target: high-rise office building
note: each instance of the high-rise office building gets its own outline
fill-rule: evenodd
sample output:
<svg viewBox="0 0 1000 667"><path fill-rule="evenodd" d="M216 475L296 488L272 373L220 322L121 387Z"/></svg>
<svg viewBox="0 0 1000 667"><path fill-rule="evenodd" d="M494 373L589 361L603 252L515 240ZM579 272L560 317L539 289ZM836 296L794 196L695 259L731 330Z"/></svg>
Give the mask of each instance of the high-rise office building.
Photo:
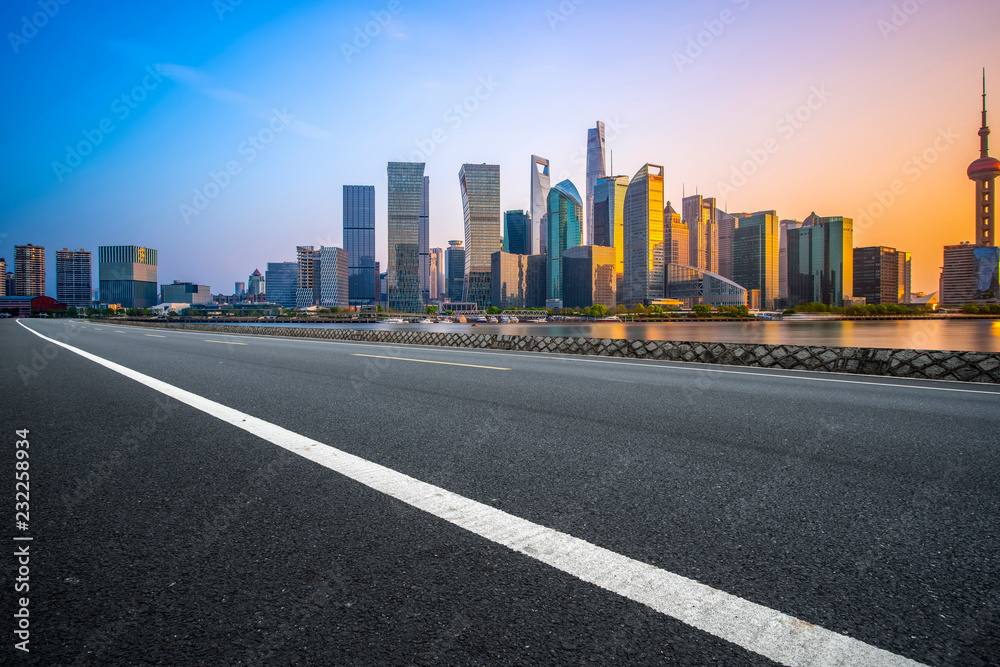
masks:
<svg viewBox="0 0 1000 667"><path fill-rule="evenodd" d="M424 199L424 163L406 162L389 162L388 167L388 245L389 259L387 275L388 309L400 312L419 312L423 310L423 302L421 294L419 253L420 243L420 225Z"/></svg>
<svg viewBox="0 0 1000 667"><path fill-rule="evenodd" d="M431 248L429 252L429 300L436 301L440 299L440 291L439 274L443 259L443 251L439 248Z"/></svg>
<svg viewBox="0 0 1000 667"><path fill-rule="evenodd" d="M682 220L681 216L672 206L669 200L664 209L664 264L672 264L689 265L689 234L687 226Z"/></svg>
<svg viewBox="0 0 1000 667"><path fill-rule="evenodd" d="M1000 174L1000 160L989 156L988 139L990 131L987 120L985 68L983 73L982 122L978 134L980 138L980 157L969 165L967 172L968 177L976 182L976 246L996 246L995 231L996 179Z"/></svg>
<svg viewBox="0 0 1000 667"><path fill-rule="evenodd" d="M343 185L343 242L349 258L348 274L349 288L349 304L353 306L370 306L377 305L376 295L378 278L375 268L375 187L370 185Z"/></svg>
<svg viewBox="0 0 1000 667"><path fill-rule="evenodd" d="M874 246L853 249L854 270L853 279L853 297L857 298L864 297L867 304L905 304L909 302L909 270L910 254L888 247Z"/></svg>
<svg viewBox="0 0 1000 667"><path fill-rule="evenodd" d="M236 281L234 287L234 296L242 296L246 295L246 283L241 281Z"/></svg>
<svg viewBox="0 0 1000 667"><path fill-rule="evenodd" d="M5 291L7 296L16 296L16 280L15 273L9 270L6 274L6 278L5 283L6 287Z"/></svg>
<svg viewBox="0 0 1000 667"><path fill-rule="evenodd" d="M689 260L692 266L714 273L718 273L719 264L718 233L716 203L715 198L704 198L698 194L683 198L682 207L683 220L687 225L689 232Z"/></svg>
<svg viewBox="0 0 1000 667"><path fill-rule="evenodd" d="M447 292L447 286L445 274L446 265L445 252L443 248L434 248L432 251L432 259L435 253L437 257L435 265L437 270L434 282L437 290L433 292L435 300L442 301L446 298Z"/></svg>
<svg viewBox="0 0 1000 667"><path fill-rule="evenodd" d="M266 297L268 302L277 304L283 308L290 309L296 307L296 301L298 281L298 262L278 262L268 263L265 273Z"/></svg>
<svg viewBox="0 0 1000 667"><path fill-rule="evenodd" d="M584 194L586 207L585 217L587 230L584 242L588 244L595 244L594 215L594 210L595 189L598 179L606 176L605 155L605 126L603 122L597 120L596 127L588 129L587 142L586 189Z"/></svg>
<svg viewBox="0 0 1000 667"><path fill-rule="evenodd" d="M546 256L514 254L501 251L494 253L491 259L492 265L492 286L491 305L500 309L513 309L540 308L545 306L546 288Z"/></svg>
<svg viewBox="0 0 1000 667"><path fill-rule="evenodd" d="M729 213L717 208L718 252L719 275L731 279L733 271L733 259L732 255L733 239L741 217L746 217L747 213Z"/></svg>
<svg viewBox="0 0 1000 667"><path fill-rule="evenodd" d="M31 244L15 246L14 267L16 286L16 296L45 296L45 248L41 246L35 246Z"/></svg>
<svg viewBox="0 0 1000 667"><path fill-rule="evenodd" d="M98 251L99 257L99 265L98 269L100 302L107 304L119 304L125 308L151 308L157 304L158 293L157 270L157 250L135 246L100 246Z"/></svg>
<svg viewBox="0 0 1000 667"><path fill-rule="evenodd" d="M532 254L546 254L546 240L548 231L547 222L548 199L550 187L549 160L532 154L531 159L531 171L530 190L531 208L530 212L532 224L534 228L532 235Z"/></svg>
<svg viewBox="0 0 1000 667"><path fill-rule="evenodd" d="M321 284L320 280L321 262L320 251L311 246L297 246L297 261L298 265L297 286L295 302L295 306L299 308L306 308L318 305L321 294Z"/></svg>
<svg viewBox="0 0 1000 667"><path fill-rule="evenodd" d="M594 204L593 208L594 224L594 236L593 245L609 246L615 249L617 269L616 268L617 301L621 303L624 271L624 204L629 180L627 176L610 176L597 179L594 191Z"/></svg>
<svg viewBox="0 0 1000 667"><path fill-rule="evenodd" d="M0 296L7 296L6 263L5 258L0 258Z"/></svg>
<svg viewBox="0 0 1000 667"><path fill-rule="evenodd" d="M466 164L460 168L459 176L463 205L465 236L465 287L462 301L478 304L484 310L491 301L492 277L492 255L501 249L500 165Z"/></svg>
<svg viewBox="0 0 1000 667"><path fill-rule="evenodd" d="M447 300L453 302L461 302L463 298L463 293L465 281L465 250L462 246L462 240L451 240L446 251L446 282Z"/></svg>
<svg viewBox="0 0 1000 667"><path fill-rule="evenodd" d="M526 211L520 210L509 210L504 213L503 251L512 254L531 255L531 220Z"/></svg>
<svg viewBox="0 0 1000 667"><path fill-rule="evenodd" d="M91 253L82 249L73 252L65 248L56 252L57 300L70 306L84 309L92 304L92 276Z"/></svg>
<svg viewBox="0 0 1000 667"><path fill-rule="evenodd" d="M664 241L664 231L663 166L646 164L634 175L629 184L624 207L624 281L623 296L625 305L642 304L648 305L652 300L663 299L665 254Z"/></svg>
<svg viewBox="0 0 1000 667"><path fill-rule="evenodd" d="M739 218L739 227L733 231L731 254L732 271L731 280L750 291L759 290L761 310L771 310L775 308L778 286L779 238L780 225L777 214L774 210L758 212Z"/></svg>
<svg viewBox="0 0 1000 667"><path fill-rule="evenodd" d="M585 245L567 249L563 254L563 306L569 308L585 308L597 305L603 305L612 310L617 306L617 262L614 248L602 246Z"/></svg>
<svg viewBox="0 0 1000 667"><path fill-rule="evenodd" d="M963 243L944 247L944 258L939 287L939 301L940 305L959 306L971 303L988 304L998 303L1000 296L1000 284L997 279L1000 272L1000 247L978 244Z"/></svg>
<svg viewBox="0 0 1000 667"><path fill-rule="evenodd" d="M897 251L898 261L898 285L897 304L910 305L912 298L912 286L911 282L912 276L912 260L911 253L899 251Z"/></svg>
<svg viewBox="0 0 1000 667"><path fill-rule="evenodd" d="M563 270L563 253L570 248L581 245L583 204L577 189L571 181L565 180L550 189L547 215L548 229L546 245L547 251L546 277L547 285L547 301L562 302L564 281Z"/></svg>
<svg viewBox="0 0 1000 667"><path fill-rule="evenodd" d="M319 266L320 270L320 294L319 305L324 308L334 308L343 309L349 307L349 254L346 249L335 247L322 246L320 250Z"/></svg>
<svg viewBox="0 0 1000 667"><path fill-rule="evenodd" d="M805 220L801 228L787 230L788 258L789 304L794 305L809 302L816 302L839 307L844 306L844 299L853 289L853 219L843 217L819 217L814 214Z"/></svg>
<svg viewBox="0 0 1000 667"><path fill-rule="evenodd" d="M788 259L787 230L792 229L798 229L804 225L801 221L786 219L779 222L779 267L778 298L783 302L788 299L789 295L788 282Z"/></svg>
<svg viewBox="0 0 1000 667"><path fill-rule="evenodd" d="M248 283L249 285L248 294L252 296L260 295L266 293L266 286L264 277L257 268L249 277Z"/></svg>
<svg viewBox="0 0 1000 667"><path fill-rule="evenodd" d="M419 233L420 288L422 301L425 305L431 299L430 289L430 259L429 236L429 176L424 176L423 183L420 214Z"/></svg>

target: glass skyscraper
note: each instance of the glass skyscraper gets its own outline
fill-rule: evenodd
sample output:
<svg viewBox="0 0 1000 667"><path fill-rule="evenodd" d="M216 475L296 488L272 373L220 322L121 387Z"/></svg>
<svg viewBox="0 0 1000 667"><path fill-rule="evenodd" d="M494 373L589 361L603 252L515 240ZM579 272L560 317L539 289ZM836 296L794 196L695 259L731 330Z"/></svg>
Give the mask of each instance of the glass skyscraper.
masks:
<svg viewBox="0 0 1000 667"><path fill-rule="evenodd" d="M621 298L624 269L624 206L629 180L627 176L613 176L598 178L594 191L593 218L593 234L592 245L614 247L616 258L616 284L618 288L618 298Z"/></svg>
<svg viewBox="0 0 1000 667"><path fill-rule="evenodd" d="M567 249L581 245L583 203L576 187L571 181L565 180L550 189L547 217L548 229L546 244L547 248L547 265L546 269L547 291L547 301L563 301L563 254Z"/></svg>
<svg viewBox="0 0 1000 667"><path fill-rule="evenodd" d="M56 252L57 300L73 307L82 308L89 307L93 299L92 282L91 253L82 249L78 251L71 251L65 248Z"/></svg>
<svg viewBox="0 0 1000 667"><path fill-rule="evenodd" d="M320 306L327 308L346 308L349 304L349 255L346 249L323 246L320 250Z"/></svg>
<svg viewBox="0 0 1000 667"><path fill-rule="evenodd" d="M522 255L531 255L531 220L526 211L520 210L512 210L504 212L503 252Z"/></svg>
<svg viewBox="0 0 1000 667"><path fill-rule="evenodd" d="M625 197L624 212L624 283L623 296L625 305L648 304L653 300L664 298L664 270L665 260L664 233L663 166L646 164L632 178Z"/></svg>
<svg viewBox="0 0 1000 667"><path fill-rule="evenodd" d="M45 248L41 246L35 246L31 244L15 246L14 267L16 293L10 296L45 296ZM155 286L154 289L154 302L155 306Z"/></svg>
<svg viewBox="0 0 1000 667"><path fill-rule="evenodd" d="M779 233L780 221L775 211L762 211L739 218L739 226L733 230L731 254L732 260L732 281L749 290L759 290L761 308L765 310L774 309L778 293Z"/></svg>
<svg viewBox="0 0 1000 667"><path fill-rule="evenodd" d="M451 302L462 302L465 279L465 250L462 246L462 240L451 240L445 252L446 285L445 294L447 300Z"/></svg>
<svg viewBox="0 0 1000 667"><path fill-rule="evenodd" d="M348 254L348 276L349 306L369 306L376 305L375 239L375 187L370 185L343 185L343 234L345 249Z"/></svg>
<svg viewBox="0 0 1000 667"><path fill-rule="evenodd" d="M698 195L683 198L682 205L682 215L689 231L689 257L690 265L714 273L718 273L719 267L719 235L717 221L716 200L712 198L704 198Z"/></svg>
<svg viewBox="0 0 1000 667"><path fill-rule="evenodd" d="M808 217L801 228L787 230L789 299L792 306L812 301L842 308L844 299L853 289L853 219L841 217L819 217L814 215Z"/></svg>
<svg viewBox="0 0 1000 667"><path fill-rule="evenodd" d="M463 294L463 301L477 304L483 310L491 303L492 275L492 254L501 250L500 165L476 164L465 164L460 168L459 177L463 204L465 235L465 288Z"/></svg>
<svg viewBox="0 0 1000 667"><path fill-rule="evenodd" d="M537 254L545 254L546 250L548 198L550 187L549 160L532 154L531 162L530 199L531 199L530 212L532 223L534 228L532 234L532 253Z"/></svg>
<svg viewBox="0 0 1000 667"><path fill-rule="evenodd" d="M432 297L430 293L430 259L429 236L429 177L424 175L421 203L419 233L420 288L422 301L425 305Z"/></svg>
<svg viewBox="0 0 1000 667"><path fill-rule="evenodd" d="M267 301L289 309L295 307L298 281L298 262L278 262L276 263L268 263L265 273L266 297Z"/></svg>
<svg viewBox="0 0 1000 667"><path fill-rule="evenodd" d="M588 130L587 146L586 189L584 194L586 207L586 222L587 228L586 243L595 245L594 212L595 189L598 179L606 176L605 158L605 126L603 122L597 121L596 126Z"/></svg>
<svg viewBox="0 0 1000 667"><path fill-rule="evenodd" d="M390 162L387 167L388 183L388 237L387 306L389 310L414 313L424 310L421 293L419 253L420 249L420 227L423 199L425 163L407 162Z"/></svg>
<svg viewBox="0 0 1000 667"><path fill-rule="evenodd" d="M99 246L99 295L101 303L118 304L125 308L151 308L157 304L158 296L157 269L157 250L135 246Z"/></svg>

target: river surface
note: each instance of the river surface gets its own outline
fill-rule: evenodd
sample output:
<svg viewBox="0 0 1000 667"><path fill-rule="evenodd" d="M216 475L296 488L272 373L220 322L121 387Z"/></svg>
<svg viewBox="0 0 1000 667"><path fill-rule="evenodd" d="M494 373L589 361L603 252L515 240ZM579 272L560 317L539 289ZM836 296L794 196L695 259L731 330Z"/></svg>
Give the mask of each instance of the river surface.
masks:
<svg viewBox="0 0 1000 667"><path fill-rule="evenodd" d="M973 319L957 320L889 320L869 321L847 320L797 320L738 322L714 321L682 321L649 323L577 322L488 324L407 324L255 323L264 326L282 326L447 332L468 332L495 334L713 342L756 343L858 347L1000 352L1000 320Z"/></svg>

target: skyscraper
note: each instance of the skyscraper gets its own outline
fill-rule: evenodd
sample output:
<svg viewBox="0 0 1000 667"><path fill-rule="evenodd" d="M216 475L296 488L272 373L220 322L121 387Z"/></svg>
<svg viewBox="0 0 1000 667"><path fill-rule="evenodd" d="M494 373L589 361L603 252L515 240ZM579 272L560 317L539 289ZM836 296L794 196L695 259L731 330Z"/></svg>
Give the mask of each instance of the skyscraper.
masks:
<svg viewBox="0 0 1000 667"><path fill-rule="evenodd" d="M421 295L419 254L420 240L420 222L423 205L424 173L425 163L405 162L390 162L387 169L388 177L388 246L389 258L387 275L388 309L403 312L418 312L424 310Z"/></svg>
<svg viewBox="0 0 1000 667"><path fill-rule="evenodd" d="M689 265L689 231L681 216L672 206L669 200L664 209L664 264Z"/></svg>
<svg viewBox="0 0 1000 667"><path fill-rule="evenodd" d="M969 166L967 172L968 177L976 182L976 246L996 246L995 231L996 179L1000 174L1000 160L989 156L988 139L990 132L987 121L985 68L983 72L982 123L978 133L980 137L980 157Z"/></svg>
<svg viewBox="0 0 1000 667"><path fill-rule="evenodd" d="M108 304L119 304L125 308L151 308L157 304L158 294L157 271L157 250L135 246L99 246L99 290L100 302Z"/></svg>
<svg viewBox="0 0 1000 667"><path fill-rule="evenodd" d="M429 299L436 301L440 299L440 286L439 275L443 260L443 251L439 248L431 248L429 252Z"/></svg>
<svg viewBox="0 0 1000 667"><path fill-rule="evenodd" d="M732 281L749 290L760 290L760 307L765 310L773 310L777 298L779 247L779 218L774 210L757 212L739 219L739 227L733 231L732 242Z"/></svg>
<svg viewBox="0 0 1000 667"><path fill-rule="evenodd" d="M609 309L613 309L617 306L616 263L616 256L613 248L601 246L585 245L567 249L563 254L563 271L564 275L563 294L563 305L569 308L584 308L596 305L603 305Z"/></svg>
<svg viewBox="0 0 1000 667"><path fill-rule="evenodd" d="M324 246L320 248L320 258L319 262L320 270L320 294L319 305L325 308L347 308L349 304L349 254L346 249Z"/></svg>
<svg viewBox="0 0 1000 667"><path fill-rule="evenodd" d="M621 300L622 294L624 267L624 203L629 181L627 176L598 177L594 190L593 217L594 223L593 227L594 231L593 245L609 246L615 249L617 267L616 272L617 300Z"/></svg>
<svg viewBox="0 0 1000 667"><path fill-rule="evenodd" d="M793 305L809 302L817 302L832 306L843 306L844 297L849 296L853 288L853 219L843 217L819 217L814 213L806 220L800 229L787 229L788 259L789 302Z"/></svg>
<svg viewBox="0 0 1000 667"><path fill-rule="evenodd" d="M531 220L526 211L520 210L512 210L504 212L503 252L522 255L531 255Z"/></svg>
<svg viewBox="0 0 1000 667"><path fill-rule="evenodd" d="M699 195L684 197L682 204L682 214L689 231L689 257L690 265L714 273L718 273L719 263L717 215L716 208L716 202L714 198L704 198Z"/></svg>
<svg viewBox="0 0 1000 667"><path fill-rule="evenodd" d="M460 168L459 177L463 204L466 253L464 301L477 304L484 310L491 301L492 275L492 254L501 250L500 165L466 164Z"/></svg>
<svg viewBox="0 0 1000 667"><path fill-rule="evenodd" d="M532 255L514 254L502 251L492 254L492 306L502 309L521 309L545 306L546 287L545 283L546 257L542 255Z"/></svg>
<svg viewBox="0 0 1000 667"><path fill-rule="evenodd" d="M370 185L343 185L343 236L345 249L348 253L349 304L353 306L376 306L376 285L378 278L375 268L375 187Z"/></svg>
<svg viewBox="0 0 1000 667"><path fill-rule="evenodd" d="M547 249L546 258L547 301L563 301L563 253L570 248L581 245L583 204L577 189L571 181L565 180L550 189L547 216L548 229L546 245Z"/></svg>
<svg viewBox="0 0 1000 667"><path fill-rule="evenodd" d="M298 262L277 262L268 264L265 274L266 296L268 302L277 304L283 308L295 308L298 278Z"/></svg>
<svg viewBox="0 0 1000 667"><path fill-rule="evenodd" d="M746 213L731 214L719 209L717 213L719 274L726 278L732 278L733 266L732 250L734 234L739 225L740 217L746 217Z"/></svg>
<svg viewBox="0 0 1000 667"><path fill-rule="evenodd" d="M663 298L665 277L664 270L665 261L664 232L663 166L645 164L630 181L624 203L624 282L623 297L626 305L647 304L653 300Z"/></svg>
<svg viewBox="0 0 1000 667"><path fill-rule="evenodd" d="M15 245L14 268L16 287L16 296L45 296L45 247L27 244L27 245Z"/></svg>
<svg viewBox="0 0 1000 667"><path fill-rule="evenodd" d="M7 296L7 291L6 287L7 283L6 278L6 262L5 258L0 258L0 296Z"/></svg>
<svg viewBox="0 0 1000 667"><path fill-rule="evenodd" d="M588 130L587 143L586 188L585 194L586 206L586 217L587 233L584 242L588 244L595 244L594 237L594 205L595 189L598 179L606 176L605 157L605 126L603 122L597 121L596 126Z"/></svg>
<svg viewBox="0 0 1000 667"><path fill-rule="evenodd" d="M531 218L534 229L532 236L532 254L545 254L546 250L548 198L550 187L549 160L532 154L531 159L531 179L530 184L531 212Z"/></svg>
<svg viewBox="0 0 1000 667"><path fill-rule="evenodd" d="M85 308L91 305L93 297L92 288L92 276L91 253L82 249L78 251L70 251L66 248L57 251L56 262L57 288L57 301L65 303L69 306L80 308Z"/></svg>
<svg viewBox="0 0 1000 667"><path fill-rule="evenodd" d="M462 246L462 240L451 240L446 251L446 295L449 302L462 302L465 279L465 250Z"/></svg>
<svg viewBox="0 0 1000 667"><path fill-rule="evenodd" d="M787 230L792 229L798 229L804 225L801 221L786 219L779 222L779 267L778 298L781 300L787 300L789 296L788 279L788 259Z"/></svg>
<svg viewBox="0 0 1000 667"><path fill-rule="evenodd" d="M423 183L420 215L419 234L420 285L422 302L426 304L430 299L430 260L429 237L429 176L424 176Z"/></svg>
<svg viewBox="0 0 1000 667"><path fill-rule="evenodd" d="M297 246L297 262L298 266L297 277L297 285L295 301L295 307L306 308L318 305L321 294L321 285L320 278L321 264L320 251L311 246Z"/></svg>
<svg viewBox="0 0 1000 667"><path fill-rule="evenodd" d="M852 296L865 298L867 304L902 304L907 302L906 293L909 292L907 264L909 260L909 253L900 252L893 248L877 246L853 249L854 268Z"/></svg>
<svg viewBox="0 0 1000 667"><path fill-rule="evenodd" d="M260 295L266 293L266 287L264 277L257 268L249 277L248 282L249 286L248 290L248 294L252 296Z"/></svg>
<svg viewBox="0 0 1000 667"><path fill-rule="evenodd" d="M236 281L234 287L234 296L242 296L246 295L246 283L241 281Z"/></svg>

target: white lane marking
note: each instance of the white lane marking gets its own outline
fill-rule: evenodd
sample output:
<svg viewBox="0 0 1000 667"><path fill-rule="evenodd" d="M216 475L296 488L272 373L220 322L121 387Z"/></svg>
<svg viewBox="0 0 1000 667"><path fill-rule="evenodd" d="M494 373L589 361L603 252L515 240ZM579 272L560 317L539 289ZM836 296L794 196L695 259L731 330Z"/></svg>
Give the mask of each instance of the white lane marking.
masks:
<svg viewBox="0 0 1000 667"><path fill-rule="evenodd" d="M217 343L221 344L240 345L248 345L248 343L220 340L203 339L203 342Z"/></svg>
<svg viewBox="0 0 1000 667"><path fill-rule="evenodd" d="M592 584L652 608L678 620L782 664L792 666L824 666L877 665L887 667L920 665L912 660L727 593L685 577L652 566L437 487L314 440L43 335L21 324L35 335L168 396L405 503Z"/></svg>
<svg viewBox="0 0 1000 667"><path fill-rule="evenodd" d="M453 362L447 362L431 360L414 359L391 356L377 355L355 353L350 356L352 356L386 359L397 361L404 361L425 363L456 366L505 371L511 370L510 368L465 364Z"/></svg>
<svg viewBox="0 0 1000 667"><path fill-rule="evenodd" d="M893 383L823 377L812 377L806 374L829 374L831 371L815 371L779 369L733 370L709 367L702 362L682 362L660 361L638 358L619 361L602 357L592 359L579 356L563 356L556 353L517 353L505 351L472 350L452 347L387 343L371 343L265 335L183 331L166 329L172 333L189 335L252 336L263 339L364 347L381 347L390 346L416 350L433 351L437 350L465 354L480 354L537 360L543 354L545 358L570 362L621 365L655 369L667 368L684 371L716 373L819 382L825 382L871 386L916 389L1000 396L1000 391L990 391L910 384L906 382L949 382L957 385L960 381L934 380L914 380L906 378L895 378L899 381Z"/></svg>

